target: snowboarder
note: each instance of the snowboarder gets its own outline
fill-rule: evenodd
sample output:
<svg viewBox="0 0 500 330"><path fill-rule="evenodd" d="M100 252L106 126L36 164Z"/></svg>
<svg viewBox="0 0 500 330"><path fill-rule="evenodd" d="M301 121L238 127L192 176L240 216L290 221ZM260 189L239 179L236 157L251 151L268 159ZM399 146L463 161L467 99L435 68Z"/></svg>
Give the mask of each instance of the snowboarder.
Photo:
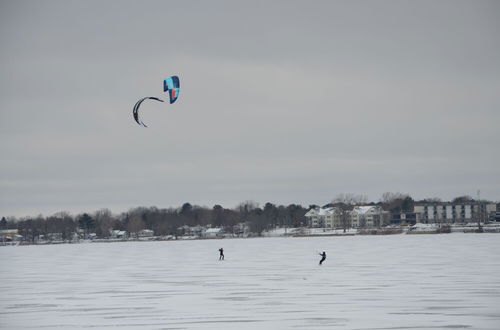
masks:
<svg viewBox="0 0 500 330"><path fill-rule="evenodd" d="M220 255L219 260L224 260L224 257L223 248L221 248L219 249Z"/></svg>
<svg viewBox="0 0 500 330"><path fill-rule="evenodd" d="M324 250L323 252L318 255L322 256L321 260L319 261L319 265L323 265L321 264L325 261L326 257L326 254Z"/></svg>

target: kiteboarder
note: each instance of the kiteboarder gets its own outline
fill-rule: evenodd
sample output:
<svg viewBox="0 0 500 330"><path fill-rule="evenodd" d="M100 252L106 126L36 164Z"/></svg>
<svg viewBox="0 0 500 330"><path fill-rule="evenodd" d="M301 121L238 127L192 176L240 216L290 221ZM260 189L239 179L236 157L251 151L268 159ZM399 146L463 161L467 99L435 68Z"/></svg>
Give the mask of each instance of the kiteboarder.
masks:
<svg viewBox="0 0 500 330"><path fill-rule="evenodd" d="M223 248L221 248L219 249L220 255L219 260L224 260L224 257Z"/></svg>
<svg viewBox="0 0 500 330"><path fill-rule="evenodd" d="M319 261L319 265L323 265L321 264L325 261L326 257L326 254L324 250L323 252L318 255L322 256L321 260Z"/></svg>

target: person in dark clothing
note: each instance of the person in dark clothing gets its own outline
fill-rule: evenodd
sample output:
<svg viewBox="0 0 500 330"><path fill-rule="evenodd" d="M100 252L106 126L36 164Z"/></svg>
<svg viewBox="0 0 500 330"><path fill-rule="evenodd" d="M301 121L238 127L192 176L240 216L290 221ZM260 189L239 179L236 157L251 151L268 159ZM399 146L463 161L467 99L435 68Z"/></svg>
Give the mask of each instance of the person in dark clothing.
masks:
<svg viewBox="0 0 500 330"><path fill-rule="evenodd" d="M322 256L321 260L319 261L319 265L323 265L321 264L325 261L326 257L326 254L324 250L323 252L318 255Z"/></svg>
<svg viewBox="0 0 500 330"><path fill-rule="evenodd" d="M224 257L223 248L221 248L219 249L220 255L219 260L224 260Z"/></svg>

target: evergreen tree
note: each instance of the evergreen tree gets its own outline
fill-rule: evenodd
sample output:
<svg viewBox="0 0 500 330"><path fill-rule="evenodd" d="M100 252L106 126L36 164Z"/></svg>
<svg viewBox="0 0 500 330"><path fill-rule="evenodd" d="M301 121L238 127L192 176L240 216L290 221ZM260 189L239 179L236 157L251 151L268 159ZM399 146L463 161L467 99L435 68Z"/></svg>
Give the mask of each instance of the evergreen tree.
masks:
<svg viewBox="0 0 500 330"><path fill-rule="evenodd" d="M89 214L85 213L81 215L78 220L79 227L84 230L84 234L86 238L91 231L95 230L95 222L94 220Z"/></svg>

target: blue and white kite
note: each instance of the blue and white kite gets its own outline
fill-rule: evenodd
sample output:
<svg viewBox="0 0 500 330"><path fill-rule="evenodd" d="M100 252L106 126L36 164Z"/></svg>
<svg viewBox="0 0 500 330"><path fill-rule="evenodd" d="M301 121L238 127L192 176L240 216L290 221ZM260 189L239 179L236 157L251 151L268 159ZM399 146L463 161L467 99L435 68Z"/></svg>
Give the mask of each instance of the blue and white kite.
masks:
<svg viewBox="0 0 500 330"><path fill-rule="evenodd" d="M170 100L170 104L174 103L177 99L179 94L180 86L180 82L178 77L176 76L172 76L167 78L164 80L164 92L169 92Z"/></svg>
<svg viewBox="0 0 500 330"><path fill-rule="evenodd" d="M164 79L164 92L168 91L170 99L170 104L174 103L177 99L179 95L180 85L179 78L176 76L172 76ZM139 113L138 111L140 106L142 102L149 99L154 100L161 102L165 102L157 97L146 97L139 100L135 105L133 109L133 115L136 122L140 125L147 127L142 121L139 117Z"/></svg>

